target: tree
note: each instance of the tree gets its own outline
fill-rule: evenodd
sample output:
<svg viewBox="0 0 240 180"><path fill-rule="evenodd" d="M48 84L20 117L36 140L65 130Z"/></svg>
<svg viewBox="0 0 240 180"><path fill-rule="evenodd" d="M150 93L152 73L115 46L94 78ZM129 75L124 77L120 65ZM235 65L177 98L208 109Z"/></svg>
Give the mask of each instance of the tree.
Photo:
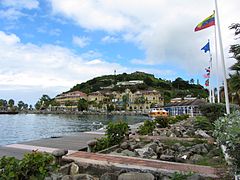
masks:
<svg viewBox="0 0 240 180"><path fill-rule="evenodd" d="M88 102L84 99L80 99L78 102L78 111L88 110Z"/></svg>
<svg viewBox="0 0 240 180"><path fill-rule="evenodd" d="M124 94L122 98L124 110L128 109L127 108L127 105L129 101L129 94L125 94L125 96Z"/></svg>
<svg viewBox="0 0 240 180"><path fill-rule="evenodd" d="M230 74L229 84L230 92L236 100L239 105L240 105L240 44L233 44L235 45L231 45L230 50L229 52L233 54L232 59L233 57L236 61L236 62L232 67L231 65L230 70L234 71ZM228 28L236 30L235 31L235 35L237 36L240 35L240 25L238 22L237 24L233 24Z"/></svg>
<svg viewBox="0 0 240 180"><path fill-rule="evenodd" d="M8 101L9 108L10 106L12 108L13 107L15 102L13 101L15 100L11 99Z"/></svg>
<svg viewBox="0 0 240 180"><path fill-rule="evenodd" d="M19 101L18 104L18 108L19 110L23 110L25 103L23 101Z"/></svg>
<svg viewBox="0 0 240 180"><path fill-rule="evenodd" d="M192 77L190 80L191 85L192 84L194 84L194 79Z"/></svg>

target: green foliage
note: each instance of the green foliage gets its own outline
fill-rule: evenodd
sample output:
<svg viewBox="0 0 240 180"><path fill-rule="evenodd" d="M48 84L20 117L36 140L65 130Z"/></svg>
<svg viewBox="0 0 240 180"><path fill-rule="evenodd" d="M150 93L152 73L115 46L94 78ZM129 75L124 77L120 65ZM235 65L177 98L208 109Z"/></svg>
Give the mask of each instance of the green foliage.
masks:
<svg viewBox="0 0 240 180"><path fill-rule="evenodd" d="M195 173L190 172L186 173L182 172L174 172L173 177L172 175L171 180L187 180L188 178L189 177L193 175Z"/></svg>
<svg viewBox="0 0 240 180"><path fill-rule="evenodd" d="M106 134L110 141L110 145L113 145L121 143L125 136L128 132L129 128L128 129L128 125L127 123L123 121L118 121L120 122L114 123L110 122L107 127L106 130Z"/></svg>
<svg viewBox="0 0 240 180"><path fill-rule="evenodd" d="M226 108L225 104L217 103L219 104L215 103L207 103L209 104L200 105L199 107L202 114L202 115L207 117L211 123L215 123L213 122L218 119L220 117L224 116L224 115L226 112ZM240 108L237 106L231 105L230 108L231 112L236 110Z"/></svg>
<svg viewBox="0 0 240 180"><path fill-rule="evenodd" d="M190 115L184 114L182 115L178 115L175 117L168 117L169 124L174 124L181 121L185 120L190 117L188 116Z"/></svg>
<svg viewBox="0 0 240 180"><path fill-rule="evenodd" d="M146 135L152 133L155 128L155 121L146 120L145 122L144 120L144 124L139 126L138 134L139 133L141 135Z"/></svg>
<svg viewBox="0 0 240 180"><path fill-rule="evenodd" d="M168 127L169 121L170 120L166 117L157 117L155 120L156 123L158 128L164 128Z"/></svg>
<svg viewBox="0 0 240 180"><path fill-rule="evenodd" d="M196 129L200 129L210 131L214 129L214 127L210 121L204 116L199 116L195 118L194 123L194 128Z"/></svg>
<svg viewBox="0 0 240 180"><path fill-rule="evenodd" d="M177 97L178 96L185 97L186 95L190 95L201 98L204 98L208 96L207 92L202 85L191 84L187 81L182 80L184 79L178 78L172 82L168 80L166 80L159 78L160 79L154 77L154 75L145 73L143 72L136 72L129 74L125 73L116 75L107 75L99 77L94 78L86 82L79 84L76 85L68 91L74 91L78 90L83 92L88 93L94 92L98 90L101 90L101 87L106 87L111 85L115 85L112 89L112 91L124 92L125 89L130 89L132 93L138 90L146 90L150 88L153 88L157 90L162 90L160 91L164 93L164 99L166 99L166 102L169 102L171 98ZM133 80L141 80L145 83L134 85L136 86L116 86L117 82L126 81L130 81Z"/></svg>
<svg viewBox="0 0 240 180"><path fill-rule="evenodd" d="M226 146L227 150L227 152L233 159L233 163L235 167L235 171L240 172L240 158L239 154L240 144L240 112L238 111L236 111L224 117L221 117L214 123L215 129L213 134L216 138L219 143Z"/></svg>
<svg viewBox="0 0 240 180"><path fill-rule="evenodd" d="M128 134L129 128L127 123L122 121L121 121L114 123L110 122L106 128L106 132L105 137L104 137L97 139L97 142L94 148L93 148L95 153L96 152L107 148L117 144L121 143L126 135Z"/></svg>
<svg viewBox="0 0 240 180"><path fill-rule="evenodd" d="M77 108L78 106L78 111L81 111L89 109L88 108L88 103L85 99L81 99L78 101L78 105Z"/></svg>
<svg viewBox="0 0 240 180"><path fill-rule="evenodd" d="M42 180L47 176L48 176L50 172L53 172L57 170L57 166L54 162L54 158L51 154L36 152L31 153L25 154L23 159L19 160L13 157L2 157L0 160L0 179L7 180L16 180L35 179Z"/></svg>

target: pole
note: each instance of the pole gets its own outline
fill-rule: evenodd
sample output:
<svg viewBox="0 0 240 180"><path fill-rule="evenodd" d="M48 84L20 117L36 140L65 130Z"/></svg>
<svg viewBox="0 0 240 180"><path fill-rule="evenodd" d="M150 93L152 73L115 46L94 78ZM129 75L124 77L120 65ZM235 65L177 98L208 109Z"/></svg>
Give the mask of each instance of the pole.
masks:
<svg viewBox="0 0 240 180"><path fill-rule="evenodd" d="M209 47L209 55L210 61L209 60L210 66L209 65L210 69L209 86L209 102L212 103L213 103L212 94L211 80L212 72L212 55ZM208 39L209 46L210 46L210 40Z"/></svg>
<svg viewBox="0 0 240 180"><path fill-rule="evenodd" d="M216 57L215 56L216 60L216 70L217 84L217 88L216 86L217 90L217 102L220 103L220 94L219 79L219 72L218 57L218 52L217 37L217 31L216 26L214 26L215 36L215 51L216 55L215 53ZM215 10L214 13L215 15Z"/></svg>
<svg viewBox="0 0 240 180"><path fill-rule="evenodd" d="M223 45L221 35L220 23L218 9L217 0L215 0L216 14L217 23L218 31L219 38L220 50L221 59L223 71L224 88L225 96L226 110L227 114L230 114L230 108L229 104L228 89L227 84L226 73L226 69L223 50Z"/></svg>

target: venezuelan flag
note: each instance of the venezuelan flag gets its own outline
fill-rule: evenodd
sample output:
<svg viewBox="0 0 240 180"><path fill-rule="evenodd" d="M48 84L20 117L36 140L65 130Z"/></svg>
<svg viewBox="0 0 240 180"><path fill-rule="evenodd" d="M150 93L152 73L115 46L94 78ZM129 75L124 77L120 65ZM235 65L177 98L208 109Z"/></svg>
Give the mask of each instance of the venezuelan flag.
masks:
<svg viewBox="0 0 240 180"><path fill-rule="evenodd" d="M194 32L199 31L203 29L207 28L211 26L214 26L215 24L215 13L213 13L213 14L205 19L200 23L196 26L195 30L196 31Z"/></svg>

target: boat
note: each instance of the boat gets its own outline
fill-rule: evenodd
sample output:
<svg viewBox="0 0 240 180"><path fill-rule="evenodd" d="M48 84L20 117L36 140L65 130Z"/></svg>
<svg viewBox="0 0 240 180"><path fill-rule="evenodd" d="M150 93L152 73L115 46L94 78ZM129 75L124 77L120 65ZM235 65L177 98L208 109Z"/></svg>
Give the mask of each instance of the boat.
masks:
<svg viewBox="0 0 240 180"><path fill-rule="evenodd" d="M152 118L161 117L167 117L169 115L168 111L167 111L163 108L158 108L154 107L156 108L151 108L149 112L149 116Z"/></svg>

